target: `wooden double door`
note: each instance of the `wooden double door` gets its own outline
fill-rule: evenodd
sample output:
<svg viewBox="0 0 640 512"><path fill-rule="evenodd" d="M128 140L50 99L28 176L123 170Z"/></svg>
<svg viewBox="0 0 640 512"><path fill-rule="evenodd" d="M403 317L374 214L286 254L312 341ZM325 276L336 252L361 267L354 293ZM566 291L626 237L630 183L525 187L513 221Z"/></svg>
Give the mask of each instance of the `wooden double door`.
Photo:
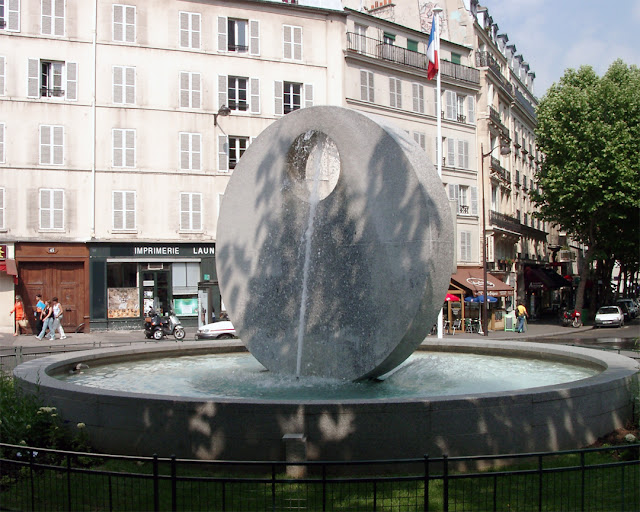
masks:
<svg viewBox="0 0 640 512"><path fill-rule="evenodd" d="M40 293L45 301L57 297L63 309L63 316L62 325L65 330L73 331L84 321L83 314L85 310L84 283L84 266L82 262L24 262L19 264L19 278L18 293L22 295L25 306L25 311L32 329L35 330L34 312L36 307L35 294Z"/></svg>

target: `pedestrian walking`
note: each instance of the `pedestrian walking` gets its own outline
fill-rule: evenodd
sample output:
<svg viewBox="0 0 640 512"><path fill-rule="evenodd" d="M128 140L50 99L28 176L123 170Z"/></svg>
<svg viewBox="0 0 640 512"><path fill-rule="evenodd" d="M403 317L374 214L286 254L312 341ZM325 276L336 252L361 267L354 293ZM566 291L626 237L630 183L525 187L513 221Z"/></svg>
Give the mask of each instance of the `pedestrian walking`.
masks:
<svg viewBox="0 0 640 512"><path fill-rule="evenodd" d="M34 315L36 322L36 327L35 332L38 333L42 332L43 322L42 317L45 306L44 302L41 294L36 294L35 299L36 297L36 312L35 310Z"/></svg>
<svg viewBox="0 0 640 512"><path fill-rule="evenodd" d="M53 307L51 301L47 301L42 315L43 325L41 332L36 336L40 341L45 335L48 328L49 330L49 336L51 340L55 340L55 332L53 329Z"/></svg>
<svg viewBox="0 0 640 512"><path fill-rule="evenodd" d="M517 327L517 333L523 333L525 329L525 322L528 315L526 308L523 303L519 303L516 309L517 313L517 318L518 322Z"/></svg>
<svg viewBox="0 0 640 512"><path fill-rule="evenodd" d="M66 339L65 333L61 323L63 318L63 310L61 305L59 302L57 297L52 297L53 311L53 320L52 335L52 339L55 339L55 332L57 329L60 333L60 339Z"/></svg>
<svg viewBox="0 0 640 512"><path fill-rule="evenodd" d="M25 329L25 333L28 325L28 322L25 316L24 307L21 296L20 295L16 295L14 306L9 313L10 316L15 313L15 330L13 336L17 336L21 334L21 329Z"/></svg>

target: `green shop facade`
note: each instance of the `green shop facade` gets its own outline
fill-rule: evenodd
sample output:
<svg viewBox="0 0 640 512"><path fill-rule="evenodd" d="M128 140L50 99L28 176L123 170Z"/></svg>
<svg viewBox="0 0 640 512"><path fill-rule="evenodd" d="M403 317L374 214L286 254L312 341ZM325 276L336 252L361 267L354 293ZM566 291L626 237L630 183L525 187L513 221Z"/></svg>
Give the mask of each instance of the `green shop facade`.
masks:
<svg viewBox="0 0 640 512"><path fill-rule="evenodd" d="M164 316L173 310L185 327L195 327L212 321L212 316L221 313L221 302L215 267L215 243L100 243L89 245L89 260L91 291L90 304L91 330L141 329L144 318L152 306Z"/></svg>

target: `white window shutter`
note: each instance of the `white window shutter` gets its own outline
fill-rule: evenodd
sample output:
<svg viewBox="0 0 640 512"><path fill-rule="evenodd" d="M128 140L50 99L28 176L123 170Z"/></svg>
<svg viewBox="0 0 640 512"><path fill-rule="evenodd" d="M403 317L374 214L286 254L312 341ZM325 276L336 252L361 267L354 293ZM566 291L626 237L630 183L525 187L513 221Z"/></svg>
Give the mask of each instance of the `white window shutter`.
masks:
<svg viewBox="0 0 640 512"><path fill-rule="evenodd" d="M191 228L190 217L190 194L186 193L180 193L180 230L187 230Z"/></svg>
<svg viewBox="0 0 640 512"><path fill-rule="evenodd" d="M39 59L28 59L28 81L27 96L32 98L36 98L40 97L40 90L39 79L40 81Z"/></svg>
<svg viewBox="0 0 640 512"><path fill-rule="evenodd" d="M311 84L304 84L304 108L313 106L313 100L314 102L313 95L313 85Z"/></svg>
<svg viewBox="0 0 640 512"><path fill-rule="evenodd" d="M47 189L40 189L40 229L49 229L51 226L51 191Z"/></svg>
<svg viewBox="0 0 640 512"><path fill-rule="evenodd" d="M456 120L456 97L454 91L445 91L446 105L445 118L449 120Z"/></svg>
<svg viewBox="0 0 640 512"><path fill-rule="evenodd" d="M0 56L0 95L5 95L5 58L4 56Z"/></svg>
<svg viewBox="0 0 640 512"><path fill-rule="evenodd" d="M53 223L52 227L55 229L62 229L64 226L64 219L63 215L64 211L64 192L61 190L53 190Z"/></svg>
<svg viewBox="0 0 640 512"><path fill-rule="evenodd" d="M249 25L249 50L251 55L260 55L260 22L257 20L250 20Z"/></svg>
<svg viewBox="0 0 640 512"><path fill-rule="evenodd" d="M66 99L69 101L77 101L78 97L78 64L75 62L66 62Z"/></svg>
<svg viewBox="0 0 640 512"><path fill-rule="evenodd" d="M53 11L54 19L54 35L59 36L65 36L65 0L54 0L54 13Z"/></svg>
<svg viewBox="0 0 640 512"><path fill-rule="evenodd" d="M294 52L293 58L298 61L302 60L302 27L293 27L293 34Z"/></svg>
<svg viewBox="0 0 640 512"><path fill-rule="evenodd" d="M112 71L112 80L113 84L112 89L113 101L115 104L119 104L123 103L124 99L124 90L123 80L124 70L122 66L113 66Z"/></svg>
<svg viewBox="0 0 640 512"><path fill-rule="evenodd" d="M458 167L463 168L465 168L464 163L464 141L458 139L457 144L457 163Z"/></svg>
<svg viewBox="0 0 640 512"><path fill-rule="evenodd" d="M475 98L472 96L468 96L467 98L468 116L468 123L473 124L475 124L476 121L475 116Z"/></svg>
<svg viewBox="0 0 640 512"><path fill-rule="evenodd" d="M200 73L192 73L192 83L191 88L192 86L191 99L191 108L197 109L201 109L201 77Z"/></svg>
<svg viewBox="0 0 640 512"><path fill-rule="evenodd" d="M228 52L228 32L227 17L222 16L218 16L218 52Z"/></svg>
<svg viewBox="0 0 640 512"><path fill-rule="evenodd" d="M398 108L402 108L402 82L400 79L396 79L396 107Z"/></svg>
<svg viewBox="0 0 640 512"><path fill-rule="evenodd" d="M283 29L283 59L291 59L293 55L292 49L293 41L293 34L292 36L293 27L284 24Z"/></svg>
<svg viewBox="0 0 640 512"><path fill-rule="evenodd" d="M471 211L471 215L478 215L478 194L477 187L475 186L471 186L470 189Z"/></svg>
<svg viewBox="0 0 640 512"><path fill-rule="evenodd" d="M455 167L455 154L456 156L455 149L455 139L449 138L447 140L447 164L452 167Z"/></svg>
<svg viewBox="0 0 640 512"><path fill-rule="evenodd" d="M63 151L64 147L64 130L62 126L53 126L53 164L62 165L64 157Z"/></svg>
<svg viewBox="0 0 640 512"><path fill-rule="evenodd" d="M124 41L124 12L125 6L121 5L113 5L112 16L112 37L114 41Z"/></svg>
<svg viewBox="0 0 640 512"><path fill-rule="evenodd" d="M191 149L192 155L191 170L201 170L201 154L202 150L201 139L201 134L197 133L192 135L192 145Z"/></svg>
<svg viewBox="0 0 640 512"><path fill-rule="evenodd" d="M118 129L112 129L112 163L113 167L122 167L124 158L123 157L123 135L122 130Z"/></svg>
<svg viewBox="0 0 640 512"><path fill-rule="evenodd" d="M7 22L6 29L13 32L20 32L20 0L9 0L6 13L6 18Z"/></svg>
<svg viewBox="0 0 640 512"><path fill-rule="evenodd" d="M283 108L283 81L274 81L274 115L284 115Z"/></svg>
<svg viewBox="0 0 640 512"><path fill-rule="evenodd" d="M133 67L126 67L124 73L125 71L125 95L124 100L126 104L134 105L135 101L136 69Z"/></svg>
<svg viewBox="0 0 640 512"><path fill-rule="evenodd" d="M202 194L192 193L191 216L191 230L202 230Z"/></svg>
<svg viewBox="0 0 640 512"><path fill-rule="evenodd" d="M179 81L179 106L182 108L188 108L190 105L190 77L188 72L180 72Z"/></svg>
<svg viewBox="0 0 640 512"><path fill-rule="evenodd" d="M135 130L125 130L125 142L126 158L124 163L126 167L135 167L135 137L136 133Z"/></svg>
<svg viewBox="0 0 640 512"><path fill-rule="evenodd" d="M228 163L229 155L229 148L228 137L224 135L218 135L218 171L225 172L229 170L229 161Z"/></svg>
<svg viewBox="0 0 640 512"><path fill-rule="evenodd" d="M368 83L367 77L368 79L367 71L361 69L360 74L360 80L361 96L361 100L366 101L368 101Z"/></svg>
<svg viewBox="0 0 640 512"><path fill-rule="evenodd" d="M390 106L392 107L396 107L396 82L394 78L390 76L389 80L390 98Z"/></svg>
<svg viewBox="0 0 640 512"><path fill-rule="evenodd" d="M135 42L136 38L136 6L126 6L125 11L125 27L124 40L131 43Z"/></svg>
<svg viewBox="0 0 640 512"><path fill-rule="evenodd" d="M469 142L464 140L463 145L463 165L465 169L469 169Z"/></svg>
<svg viewBox="0 0 640 512"><path fill-rule="evenodd" d="M190 32L189 28L190 22L190 17L189 13L185 12L179 12L179 44L181 48L188 48L190 45Z"/></svg>
<svg viewBox="0 0 640 512"><path fill-rule="evenodd" d="M6 159L5 152L5 125L4 123L0 123L0 163L5 163ZM4 224L0 222L0 227L1 229ZM2 209L0 206L0 210Z"/></svg>
<svg viewBox="0 0 640 512"><path fill-rule="evenodd" d="M228 80L226 75L218 75L218 108L222 107L223 105L228 106Z"/></svg>
<svg viewBox="0 0 640 512"><path fill-rule="evenodd" d="M124 192L114 191L112 194L112 221L114 230L119 230L123 229L124 223L124 202L123 198Z"/></svg>
<svg viewBox="0 0 640 512"><path fill-rule="evenodd" d="M186 133L180 133L180 170L186 170L190 169L190 134Z"/></svg>
<svg viewBox="0 0 640 512"><path fill-rule="evenodd" d="M251 113L260 114L260 80L257 78L250 78L249 83L250 91L250 109Z"/></svg>
<svg viewBox="0 0 640 512"><path fill-rule="evenodd" d="M191 29L191 33L190 48L200 49L201 41L201 17L199 13L190 13Z"/></svg>
<svg viewBox="0 0 640 512"><path fill-rule="evenodd" d="M41 0L41 33L44 35L52 35L53 20L52 19L52 9L51 0Z"/></svg>
<svg viewBox="0 0 640 512"><path fill-rule="evenodd" d="M419 84L413 83L412 86L413 106L413 111L415 112L419 112L419 101L418 96Z"/></svg>
<svg viewBox="0 0 640 512"><path fill-rule="evenodd" d="M457 184L449 184L449 199L457 201L456 202L456 212L459 213L460 209L459 187L459 185Z"/></svg>
<svg viewBox="0 0 640 512"><path fill-rule="evenodd" d="M124 229L131 230L135 229L136 223L136 218L135 203L136 195L135 191L129 191L125 193L125 198L124 202L125 212L125 216Z"/></svg>

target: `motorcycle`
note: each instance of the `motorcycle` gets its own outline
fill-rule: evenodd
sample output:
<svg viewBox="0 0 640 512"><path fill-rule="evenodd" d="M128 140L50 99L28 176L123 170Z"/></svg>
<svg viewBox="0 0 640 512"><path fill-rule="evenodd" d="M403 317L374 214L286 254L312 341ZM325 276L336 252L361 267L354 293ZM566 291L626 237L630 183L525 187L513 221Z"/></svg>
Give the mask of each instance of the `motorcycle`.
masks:
<svg viewBox="0 0 640 512"><path fill-rule="evenodd" d="M577 328L582 326L581 313L576 310L570 311L565 309L562 314L562 325L566 327L570 325Z"/></svg>
<svg viewBox="0 0 640 512"><path fill-rule="evenodd" d="M144 327L145 331L145 335L147 339L161 340L164 336L173 335L178 340L184 339L186 334L184 329L182 326L180 321L173 311L171 311L169 316L161 317L153 308L150 309L147 317L145 317L145 323Z"/></svg>

